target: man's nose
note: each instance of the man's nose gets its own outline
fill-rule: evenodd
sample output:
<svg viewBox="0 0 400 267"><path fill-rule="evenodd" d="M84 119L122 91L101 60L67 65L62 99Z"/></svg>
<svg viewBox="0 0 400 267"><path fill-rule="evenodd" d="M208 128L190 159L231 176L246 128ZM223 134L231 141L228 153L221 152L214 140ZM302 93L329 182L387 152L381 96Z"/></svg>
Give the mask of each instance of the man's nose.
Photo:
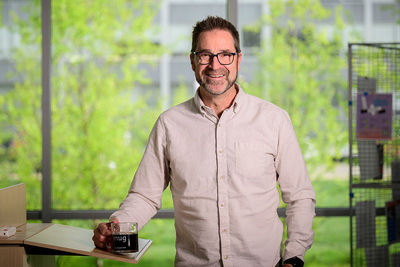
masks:
<svg viewBox="0 0 400 267"><path fill-rule="evenodd" d="M218 56L216 55L214 56L213 57L210 63L209 64L210 67L214 69L220 67L221 64L220 63L218 60Z"/></svg>

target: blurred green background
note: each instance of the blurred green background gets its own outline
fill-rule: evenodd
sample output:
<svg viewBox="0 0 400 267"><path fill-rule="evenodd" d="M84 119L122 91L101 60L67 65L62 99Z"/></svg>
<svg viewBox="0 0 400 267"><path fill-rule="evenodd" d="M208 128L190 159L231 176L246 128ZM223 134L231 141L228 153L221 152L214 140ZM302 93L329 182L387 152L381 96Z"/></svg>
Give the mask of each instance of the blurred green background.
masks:
<svg viewBox="0 0 400 267"><path fill-rule="evenodd" d="M167 1L112 0L52 0L52 31L51 38L52 90L51 99L52 121L51 176L52 208L56 210L114 210L125 197L133 176L142 156L152 126L162 110L194 96L193 80L182 77L192 76L189 63L191 25L186 25L179 35L171 31L171 36L179 36L169 43L161 41L166 29L160 19ZM346 42L363 41L347 9L340 5L328 9L318 0L264 0L268 9L250 23L241 24L244 59L251 55L253 69L249 70L242 66L243 72L250 71L252 79L247 75L240 75L239 82L246 92L268 100L289 112L316 191L318 207L348 207L348 171L346 157L348 142L347 117ZM33 211L41 210L42 153L41 118L41 2L37 0L21 1L0 1L1 19L0 29L16 41L9 51L10 68L2 74L11 82L0 88L0 188L20 183L27 184L27 209ZM314 220L315 242L306 256L307 266L350 266L349 217L319 217ZM139 234L141 238L151 239L155 242L140 263L143 266L173 266L175 233L172 219L152 219ZM172 84L168 96L160 89L166 81L155 81L153 73L161 70L165 58L178 57L184 59L188 72L175 74L180 82ZM122 266L122 263L85 257L57 257L57 266ZM102 220L54 220L52 222L92 229ZM173 209L169 188L163 198L163 209ZM227 1L216 1L223 6ZM215 15L211 8L208 14Z"/></svg>

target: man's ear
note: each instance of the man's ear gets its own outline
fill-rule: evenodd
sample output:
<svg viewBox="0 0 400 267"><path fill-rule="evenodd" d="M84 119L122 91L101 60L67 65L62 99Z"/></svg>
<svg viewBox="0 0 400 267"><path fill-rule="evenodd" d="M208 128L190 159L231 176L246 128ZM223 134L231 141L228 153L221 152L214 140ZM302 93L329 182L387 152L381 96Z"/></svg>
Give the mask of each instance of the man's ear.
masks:
<svg viewBox="0 0 400 267"><path fill-rule="evenodd" d="M195 58L194 54L191 53L190 55L190 59L192 70L195 71L195 60L194 56Z"/></svg>
<svg viewBox="0 0 400 267"><path fill-rule="evenodd" d="M242 57L242 53L240 51L237 56L238 60L238 71L240 69L240 65Z"/></svg>

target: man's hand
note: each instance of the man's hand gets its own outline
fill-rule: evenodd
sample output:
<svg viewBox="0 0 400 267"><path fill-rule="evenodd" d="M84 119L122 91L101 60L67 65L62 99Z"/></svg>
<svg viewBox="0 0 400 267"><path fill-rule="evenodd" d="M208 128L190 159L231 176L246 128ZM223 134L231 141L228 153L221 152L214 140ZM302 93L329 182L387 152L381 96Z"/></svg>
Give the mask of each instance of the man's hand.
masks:
<svg viewBox="0 0 400 267"><path fill-rule="evenodd" d="M119 221L116 217L112 222L106 223L100 223L97 228L93 231L94 233L92 239L96 247L109 251L111 250L110 245L112 237L111 228L111 223L118 223Z"/></svg>
<svg viewBox="0 0 400 267"><path fill-rule="evenodd" d="M284 267L302 267L304 266L304 262L300 259L296 257L295 257L288 259L284 261L283 266Z"/></svg>

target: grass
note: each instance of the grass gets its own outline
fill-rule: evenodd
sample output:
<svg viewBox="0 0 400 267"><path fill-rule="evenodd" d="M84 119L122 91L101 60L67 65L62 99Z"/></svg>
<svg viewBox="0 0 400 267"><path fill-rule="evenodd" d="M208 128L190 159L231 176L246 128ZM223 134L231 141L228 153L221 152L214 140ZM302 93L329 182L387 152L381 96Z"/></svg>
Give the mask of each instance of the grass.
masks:
<svg viewBox="0 0 400 267"><path fill-rule="evenodd" d="M350 243L349 239L350 231L349 217L316 217L314 220L314 228L315 234L313 246L306 254L305 260L307 267L325 266L336 267L346 267L350 266ZM153 244L144 256L139 262L139 266L143 267L164 266L173 266L175 254L175 236L174 221L171 219L153 219L140 231L140 238L149 239L153 240ZM317 199L317 206L322 207L342 206L343 207L348 206L348 181L336 179L322 180L313 182L316 191ZM123 263L110 260L103 260L90 257L70 256L59 256L57 259L57 266L102 266L106 267L117 266L132 266L131 264ZM164 207L169 208L171 206L169 193L167 193Z"/></svg>
<svg viewBox="0 0 400 267"><path fill-rule="evenodd" d="M349 218L345 217L333 217L325 218L317 217L314 221L314 232L315 230L314 242L311 249L306 254L305 260L307 267L327 266L334 267L346 267L350 266L350 228Z"/></svg>

